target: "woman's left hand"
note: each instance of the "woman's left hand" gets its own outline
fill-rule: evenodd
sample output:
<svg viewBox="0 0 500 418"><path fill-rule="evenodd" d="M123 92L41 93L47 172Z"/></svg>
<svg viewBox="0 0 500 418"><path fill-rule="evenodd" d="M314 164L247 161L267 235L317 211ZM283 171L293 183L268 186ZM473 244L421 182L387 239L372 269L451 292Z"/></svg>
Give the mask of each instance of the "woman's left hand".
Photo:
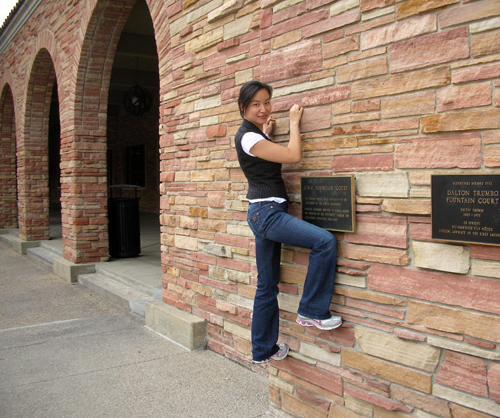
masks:
<svg viewBox="0 0 500 418"><path fill-rule="evenodd" d="M274 124L276 121L276 119L275 119L270 116L267 121L263 126L263 131L266 135L270 136L271 135L273 130Z"/></svg>

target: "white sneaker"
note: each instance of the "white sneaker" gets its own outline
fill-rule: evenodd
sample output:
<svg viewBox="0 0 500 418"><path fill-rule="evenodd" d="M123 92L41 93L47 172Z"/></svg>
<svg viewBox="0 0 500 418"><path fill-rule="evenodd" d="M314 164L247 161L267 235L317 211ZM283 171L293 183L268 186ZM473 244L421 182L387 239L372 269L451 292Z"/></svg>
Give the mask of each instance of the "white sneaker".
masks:
<svg viewBox="0 0 500 418"><path fill-rule="evenodd" d="M253 361L253 363L260 364L265 364L272 360L273 360L277 361L282 360L287 357L289 351L289 347L287 344L283 343L279 345L279 351L267 359L259 361Z"/></svg>
<svg viewBox="0 0 500 418"><path fill-rule="evenodd" d="M314 326L322 330L331 330L339 327L342 323L342 318L338 316L332 316L328 319L323 320L319 320L308 318L299 314L298 313L296 321L299 325L306 326Z"/></svg>

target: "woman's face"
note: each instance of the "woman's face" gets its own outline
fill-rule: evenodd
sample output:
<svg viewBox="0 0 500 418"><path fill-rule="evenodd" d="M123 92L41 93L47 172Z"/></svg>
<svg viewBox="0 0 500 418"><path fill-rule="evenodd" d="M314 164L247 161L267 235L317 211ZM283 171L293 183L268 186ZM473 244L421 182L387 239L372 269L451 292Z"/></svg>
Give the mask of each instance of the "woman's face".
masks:
<svg viewBox="0 0 500 418"><path fill-rule="evenodd" d="M266 123L271 113L271 109L270 96L266 89L260 89L253 97L249 105L246 109L244 113L244 118L251 122L262 130L264 123Z"/></svg>

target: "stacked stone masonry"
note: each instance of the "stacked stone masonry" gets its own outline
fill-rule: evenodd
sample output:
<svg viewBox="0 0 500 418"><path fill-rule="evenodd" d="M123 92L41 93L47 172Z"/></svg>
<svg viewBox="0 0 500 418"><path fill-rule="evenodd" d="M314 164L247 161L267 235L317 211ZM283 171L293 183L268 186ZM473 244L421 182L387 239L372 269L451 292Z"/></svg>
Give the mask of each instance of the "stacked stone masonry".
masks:
<svg viewBox="0 0 500 418"><path fill-rule="evenodd" d="M154 28L159 64L159 145L160 213L164 302L208 321L208 348L269 377L270 411L275 417L374 418L500 418L500 247L432 241L431 236L430 174L499 174L500 160L500 4L498 0L177 0L147 0ZM134 0L98 0L82 1L43 0L0 57L1 96L0 227L7 229L19 224L20 237L29 241L48 238L47 132L49 93L57 81L61 126L61 191L64 257L76 263L102 261L108 258L106 160L107 92L115 49ZM251 364L250 326L256 281L255 242L246 222L246 182L238 164L233 138L241 120L236 103L240 85L255 78L274 86L273 113L276 118L275 141L286 143L288 136L288 111L294 102L305 107L301 128L304 152L301 163L284 167L284 176L291 199L291 212L300 217L300 177L355 174L357 225L356 233L334 233L338 241L338 272L331 310L344 318L344 326L332 332L300 328L294 321L308 262L307 250L283 247L281 294L281 341L291 345L288 359L265 366ZM14 160L17 154L17 204Z"/></svg>

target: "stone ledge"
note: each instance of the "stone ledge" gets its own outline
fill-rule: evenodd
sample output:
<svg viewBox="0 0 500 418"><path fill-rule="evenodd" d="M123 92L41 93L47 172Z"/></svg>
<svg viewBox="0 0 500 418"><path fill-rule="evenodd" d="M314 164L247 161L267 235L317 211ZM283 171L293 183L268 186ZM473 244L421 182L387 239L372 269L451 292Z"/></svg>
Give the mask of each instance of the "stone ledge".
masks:
<svg viewBox="0 0 500 418"><path fill-rule="evenodd" d="M27 250L30 248L38 247L41 243L38 241L26 241L14 236L14 237L10 238L10 240L13 250L22 255L27 255Z"/></svg>
<svg viewBox="0 0 500 418"><path fill-rule="evenodd" d="M87 274L95 272L95 264L77 264L69 261L61 257L58 258L54 258L53 263L53 270L54 274L69 282L70 283L74 283L78 282L78 274Z"/></svg>
<svg viewBox="0 0 500 418"><path fill-rule="evenodd" d="M206 321L196 316L169 305L161 301L155 301L146 303L145 310L145 316L146 326L191 351L200 350L204 349L206 345L207 333L207 326Z"/></svg>

